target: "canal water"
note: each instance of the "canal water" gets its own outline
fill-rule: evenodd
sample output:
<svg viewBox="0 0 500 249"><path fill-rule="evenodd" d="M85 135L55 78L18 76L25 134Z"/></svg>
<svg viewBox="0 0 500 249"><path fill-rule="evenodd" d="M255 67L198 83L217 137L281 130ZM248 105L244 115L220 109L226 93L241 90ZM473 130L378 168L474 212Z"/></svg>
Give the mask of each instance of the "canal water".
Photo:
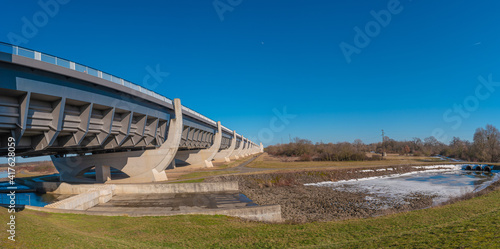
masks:
<svg viewBox="0 0 500 249"><path fill-rule="evenodd" d="M229 206L258 206L244 194L238 193L231 193L202 194L150 194L134 195L116 196L110 201L109 205L118 205L126 198L127 206L132 207L140 205L147 205L142 208L168 208L169 206L186 207L193 209L200 208L219 208ZM4 181L0 181L0 204L7 205L10 203L10 197L8 194L12 187L15 187L16 193L15 203L18 205L44 206L64 199L72 195L45 194L37 193L29 187L16 183L16 185L11 185L5 178ZM35 181L42 182L50 178L57 177L59 174L47 175L49 176L36 177L31 180ZM95 172L87 172L85 177L90 178L95 178ZM117 176L121 177L123 173L116 172ZM7 177L7 171L4 176ZM0 176L3 176L1 171ZM208 203L209 205L204 205Z"/></svg>
<svg viewBox="0 0 500 249"><path fill-rule="evenodd" d="M16 193L16 197L15 201L16 205L26 205L37 206L42 207L46 205L60 200L61 195L51 194L42 194L34 192L31 192L27 193ZM10 195L9 197L7 193L0 193L0 204L9 204L10 202Z"/></svg>
<svg viewBox="0 0 500 249"><path fill-rule="evenodd" d="M15 201L16 205L25 205L38 206L42 207L46 205L60 200L67 197L67 195L47 194L36 193L27 186L22 185L18 184L12 185L7 181L2 181L0 184L0 204L6 205L10 204L11 199L9 195L9 191L15 190L15 197L16 195Z"/></svg>
<svg viewBox="0 0 500 249"><path fill-rule="evenodd" d="M338 191L359 192L367 194L366 201L379 202L382 209L387 208L395 204L405 204L407 199L417 195L425 195L433 197L433 205L439 204L452 198L479 191L485 188L494 182L500 179L499 170L492 170L491 172L479 171L472 171L464 170L465 165L443 165L439 166L423 166L415 168L425 169L425 171L405 173L406 174L391 174L384 176L364 178L334 182L324 182L309 184L305 184L312 186L328 187Z"/></svg>

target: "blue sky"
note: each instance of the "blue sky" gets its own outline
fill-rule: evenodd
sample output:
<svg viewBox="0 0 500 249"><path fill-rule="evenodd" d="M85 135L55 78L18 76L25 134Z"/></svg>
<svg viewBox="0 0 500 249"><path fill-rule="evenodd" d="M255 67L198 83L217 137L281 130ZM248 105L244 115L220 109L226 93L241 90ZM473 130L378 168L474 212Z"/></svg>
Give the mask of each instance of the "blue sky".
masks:
<svg viewBox="0 0 500 249"><path fill-rule="evenodd" d="M152 90L171 98L180 98L183 104L215 120L221 120L224 125L267 145L287 141L290 136L325 142L353 141L357 137L368 143L380 141L381 128L392 138L401 140L434 135L446 143L453 135L471 140L475 129L490 124L500 127L500 87L491 85L500 80L500 29L498 13L500 1L427 1L423 0L381 1L306 1L218 0L215 9L213 1L141 1L133 4L126 1L90 1L72 0L61 5L45 20L40 12L47 13L36 1L4 2L0 19L0 41L13 43L12 36L24 37L20 45L82 63L140 84L148 73L147 66L169 73L158 86L147 86ZM24 18L40 25L34 34L23 35ZM358 49L348 61L340 46L343 42ZM356 27L363 31L370 41L356 47ZM275 110L282 113L284 108L294 117L283 120L276 117ZM486 80L491 77L490 90L477 79L481 76ZM465 106L461 114L453 109L455 104ZM382 16L383 25L372 13ZM390 13L390 21L382 14Z"/></svg>

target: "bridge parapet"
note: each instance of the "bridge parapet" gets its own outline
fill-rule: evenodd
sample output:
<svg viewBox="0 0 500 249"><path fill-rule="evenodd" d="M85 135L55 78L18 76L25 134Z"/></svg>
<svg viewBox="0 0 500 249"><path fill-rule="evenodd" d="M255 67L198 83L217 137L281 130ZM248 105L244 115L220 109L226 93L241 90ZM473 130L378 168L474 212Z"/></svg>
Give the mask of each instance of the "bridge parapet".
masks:
<svg viewBox="0 0 500 249"><path fill-rule="evenodd" d="M82 73L116 84L123 86L131 90L137 91L151 97L169 104L172 105L172 100L169 98L154 92L137 84L135 84L122 78L116 76L91 67L87 66L68 60L55 56L29 49L5 43L0 42L0 52L6 53L31 59L47 63ZM216 127L216 122L209 118L187 107L182 106L183 113L194 118ZM223 128L228 132L232 132L225 127Z"/></svg>

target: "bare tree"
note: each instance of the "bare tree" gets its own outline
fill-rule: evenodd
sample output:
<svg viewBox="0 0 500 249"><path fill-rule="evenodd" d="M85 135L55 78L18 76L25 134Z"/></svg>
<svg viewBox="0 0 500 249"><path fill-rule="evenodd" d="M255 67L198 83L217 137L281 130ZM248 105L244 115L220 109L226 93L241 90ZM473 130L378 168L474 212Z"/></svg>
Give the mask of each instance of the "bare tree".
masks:
<svg viewBox="0 0 500 249"><path fill-rule="evenodd" d="M404 146L404 151L405 155L408 155L411 151L410 147L407 145Z"/></svg>
<svg viewBox="0 0 500 249"><path fill-rule="evenodd" d="M499 143L500 137L500 133L497 128L492 125L487 124L485 131L486 140L487 154L487 158L489 162L493 162L498 161L500 152L500 141Z"/></svg>
<svg viewBox="0 0 500 249"><path fill-rule="evenodd" d="M347 142L337 143L318 143L314 144L310 141L305 139L295 138L292 143L286 144L281 144L267 147L266 151L273 155L282 156L298 156L308 160L342 161L351 160L355 161L362 160L373 160L373 158L368 158L364 152L374 150L378 152L388 152L393 153L408 154L413 152L416 157L421 154L428 155L438 154L463 159L469 161L496 162L500 162L500 131L495 127L491 125L486 125L486 127L476 129L472 143L457 137L453 138L449 145L445 145L434 137L426 137L423 142L420 138L414 138L410 141L397 141L386 137L383 142L369 144L365 144L359 139L354 140L352 144Z"/></svg>
<svg viewBox="0 0 500 249"><path fill-rule="evenodd" d="M412 141L412 146L413 151L421 151L423 146L422 140L420 138L414 137Z"/></svg>
<svg viewBox="0 0 500 249"><path fill-rule="evenodd" d="M362 141L361 139L355 139L353 143L353 145L356 149L357 152L362 152L364 149L365 145Z"/></svg>
<svg viewBox="0 0 500 249"><path fill-rule="evenodd" d="M485 161L487 157L486 148L486 131L482 128L477 128L475 134L474 132L473 145L473 149L474 153L473 153L476 160L481 161Z"/></svg>

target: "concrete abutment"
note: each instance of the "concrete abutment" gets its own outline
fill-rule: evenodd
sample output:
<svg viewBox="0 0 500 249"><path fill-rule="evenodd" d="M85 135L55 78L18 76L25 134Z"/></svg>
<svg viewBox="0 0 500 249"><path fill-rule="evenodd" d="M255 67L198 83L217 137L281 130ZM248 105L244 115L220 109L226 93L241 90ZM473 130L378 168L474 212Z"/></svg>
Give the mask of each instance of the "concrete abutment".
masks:
<svg viewBox="0 0 500 249"><path fill-rule="evenodd" d="M162 216L191 214L214 215L224 215L238 217L249 220L269 222L282 222L281 209L279 205L224 208L219 207L214 209L183 209L174 212L170 210L172 208L154 208L148 211L142 207L123 209L109 209L98 208L98 211L94 211L96 206L109 202L116 195L130 195L141 198L142 194L145 197L152 194L197 194L202 193L209 194L225 192L238 193L239 191L238 182L198 183L162 184L157 183L145 184L85 184L51 183L47 182L38 186L39 191L73 195L75 195L64 200L41 207L25 206L29 209L47 212L58 213L67 213L91 215L114 216L128 216L132 217L149 216Z"/></svg>

